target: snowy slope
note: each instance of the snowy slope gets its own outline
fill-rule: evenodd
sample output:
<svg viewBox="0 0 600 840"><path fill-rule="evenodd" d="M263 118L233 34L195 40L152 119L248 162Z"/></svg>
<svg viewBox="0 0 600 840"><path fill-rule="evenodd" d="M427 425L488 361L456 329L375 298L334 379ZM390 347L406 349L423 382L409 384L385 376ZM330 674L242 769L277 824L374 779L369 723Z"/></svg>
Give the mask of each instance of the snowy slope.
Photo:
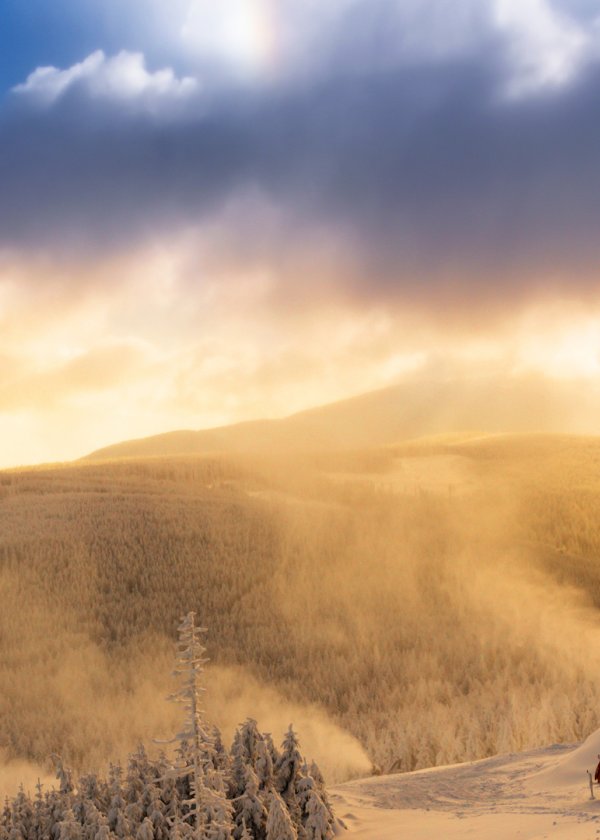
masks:
<svg viewBox="0 0 600 840"><path fill-rule="evenodd" d="M476 840L541 840L545 838L563 838L567 840L598 840L600 836L600 788L595 785L596 800L591 801L587 770L593 773L600 753L600 729L578 747L554 746L521 754L513 754L460 765L415 772L410 774L370 778L347 783L332 789L332 802L337 813L350 830L345 836L375 840L419 840L469 838Z"/></svg>

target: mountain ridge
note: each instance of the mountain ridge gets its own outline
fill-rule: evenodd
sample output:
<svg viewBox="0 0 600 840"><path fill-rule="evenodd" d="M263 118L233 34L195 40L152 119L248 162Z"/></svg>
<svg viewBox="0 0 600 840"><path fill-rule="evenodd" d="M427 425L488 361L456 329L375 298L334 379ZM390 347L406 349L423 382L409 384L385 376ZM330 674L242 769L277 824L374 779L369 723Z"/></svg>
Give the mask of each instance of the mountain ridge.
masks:
<svg viewBox="0 0 600 840"><path fill-rule="evenodd" d="M396 385L304 410L279 419L258 419L206 429L170 431L147 437L124 441L100 448L85 456L84 460L100 460L117 458L184 455L221 452L306 451L337 450L391 445L409 439L438 434L461 433L472 430L485 434L538 432L592 434L600 433L600 391L596 384L554 380L538 375L514 377L497 375L471 378L409 378Z"/></svg>

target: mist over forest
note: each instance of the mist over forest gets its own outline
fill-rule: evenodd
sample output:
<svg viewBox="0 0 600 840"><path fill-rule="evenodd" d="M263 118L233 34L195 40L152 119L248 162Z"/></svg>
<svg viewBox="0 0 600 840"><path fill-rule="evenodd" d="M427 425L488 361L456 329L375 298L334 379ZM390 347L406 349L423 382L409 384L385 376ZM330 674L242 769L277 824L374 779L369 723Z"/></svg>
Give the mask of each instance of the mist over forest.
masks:
<svg viewBox="0 0 600 840"><path fill-rule="evenodd" d="M4 597L0 618L0 745L5 764L30 779L49 769L48 756L57 751L77 769L102 768L143 741L170 735L178 722L164 698L170 691L170 664L178 617L193 608L208 628L207 712L228 736L248 714L279 738L293 719L306 754L321 764L328 780L369 774L372 768L393 772L463 761L548 743L578 741L598 727L600 573L593 558L599 550L600 442L593 438L562 436L454 436L370 449L283 456L217 455L114 460L5 471L0 474L0 583Z"/></svg>
<svg viewBox="0 0 600 840"><path fill-rule="evenodd" d="M600 97L600 12L593 0L7 0L0 5L0 792L0 840L334 840L345 828L355 840L508 839L586 840L600 819L600 675Z"/></svg>

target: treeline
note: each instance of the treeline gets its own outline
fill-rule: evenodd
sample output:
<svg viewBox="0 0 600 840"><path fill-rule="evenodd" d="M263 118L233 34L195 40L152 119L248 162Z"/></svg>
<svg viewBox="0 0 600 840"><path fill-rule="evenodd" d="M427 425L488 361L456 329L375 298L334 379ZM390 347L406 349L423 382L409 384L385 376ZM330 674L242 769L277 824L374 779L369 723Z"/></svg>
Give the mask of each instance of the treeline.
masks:
<svg viewBox="0 0 600 840"><path fill-rule="evenodd" d="M219 730L207 722L201 709L205 652L202 640L204 630L198 627L193 611L184 616L179 626L179 646L175 672L181 683L171 699L184 708L183 730L171 741L178 744L172 760L163 752L153 760L142 746L129 758L125 775L120 764L112 764L107 778L92 773L81 777L75 788L71 774L58 755L53 756L61 787L44 792L39 781L34 801L22 787L13 801L7 800L0 818L0 839L7 840L184 840L332 840L336 824L321 773L314 762L309 767L300 752L298 740L291 725L279 752L268 734L260 733L255 720L249 719L237 730L230 750L225 749Z"/></svg>
<svg viewBox="0 0 600 840"><path fill-rule="evenodd" d="M163 753L153 759L141 745L130 757L126 765L112 764L107 776L92 774L82 775L75 784L71 772L56 756L58 787L46 790L40 782L33 797L22 788L14 799L7 799L0 815L0 839L5 840L176 840L187 838L214 840L330 840L334 835L335 820L321 773L314 762L309 766L301 755L297 738L291 727L279 751L269 737L259 732L255 721L249 719L237 730L231 750L224 748L218 730L212 729L210 741L203 748L203 787L200 797L203 807L200 815L195 815L191 803L196 799L191 776L180 773L192 760L192 744L180 744L172 761Z"/></svg>

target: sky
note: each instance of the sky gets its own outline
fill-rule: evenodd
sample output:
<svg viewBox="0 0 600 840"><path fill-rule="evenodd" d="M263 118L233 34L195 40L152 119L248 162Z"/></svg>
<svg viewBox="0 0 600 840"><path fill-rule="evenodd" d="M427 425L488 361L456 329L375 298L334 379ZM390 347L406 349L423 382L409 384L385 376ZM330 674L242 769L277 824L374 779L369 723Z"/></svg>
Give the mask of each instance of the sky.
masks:
<svg viewBox="0 0 600 840"><path fill-rule="evenodd" d="M262 416L278 416L422 375L576 378L584 388L596 386L600 372L600 98L600 9L594 0L201 0L3 0L0 33L0 466L75 458L111 442L179 428L203 428Z"/></svg>

